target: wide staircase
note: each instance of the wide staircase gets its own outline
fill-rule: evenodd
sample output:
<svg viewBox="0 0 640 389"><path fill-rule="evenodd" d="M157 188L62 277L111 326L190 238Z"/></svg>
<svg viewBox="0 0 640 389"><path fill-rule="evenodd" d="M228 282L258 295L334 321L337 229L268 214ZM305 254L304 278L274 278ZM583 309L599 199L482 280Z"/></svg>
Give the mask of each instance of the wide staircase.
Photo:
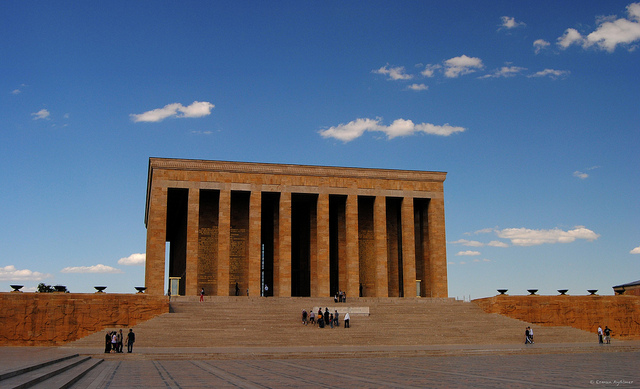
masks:
<svg viewBox="0 0 640 389"><path fill-rule="evenodd" d="M533 327L536 342L551 343L592 342L593 334L570 327L541 327L495 314L488 314L472 303L446 299L425 298L417 299L389 298L350 298L347 303L334 303L333 298L307 298L213 297L207 296L204 302L199 302L197 297L184 297L172 298L170 313L164 314L134 327L136 338L135 347L180 347L187 348L210 347L290 347L313 346L376 346L478 344L514 344L523 342L525 328L528 324ZM344 313L340 313L340 327L319 329L318 325L302 325L301 316L302 309L317 311L318 307L328 308L331 313L336 309L340 312L350 311L367 313L351 313L351 329L344 328ZM101 347L104 343L104 331L70 343L70 347Z"/></svg>

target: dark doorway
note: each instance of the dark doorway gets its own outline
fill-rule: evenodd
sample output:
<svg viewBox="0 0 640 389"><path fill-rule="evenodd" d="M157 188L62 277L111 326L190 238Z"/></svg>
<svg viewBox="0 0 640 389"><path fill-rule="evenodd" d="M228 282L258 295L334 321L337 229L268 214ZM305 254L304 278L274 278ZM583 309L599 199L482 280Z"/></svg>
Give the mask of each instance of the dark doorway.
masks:
<svg viewBox="0 0 640 389"><path fill-rule="evenodd" d="M311 226L312 212L315 212L315 208L317 203L317 195L297 194L292 194L291 201L291 288L291 296L310 297L310 261L311 239Z"/></svg>
<svg viewBox="0 0 640 389"><path fill-rule="evenodd" d="M169 256L169 272L168 277L180 277L179 288L179 295L185 295L186 269L187 225L188 198L189 190L181 188L168 188L167 203L167 218L166 241L170 243Z"/></svg>

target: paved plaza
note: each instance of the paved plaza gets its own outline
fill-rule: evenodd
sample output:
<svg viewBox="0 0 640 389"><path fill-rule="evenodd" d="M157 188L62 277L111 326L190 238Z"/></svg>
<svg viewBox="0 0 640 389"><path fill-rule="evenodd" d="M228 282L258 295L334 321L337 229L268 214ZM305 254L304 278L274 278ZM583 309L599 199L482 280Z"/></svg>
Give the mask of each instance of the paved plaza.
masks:
<svg viewBox="0 0 640 389"><path fill-rule="evenodd" d="M304 387L325 388L533 388L602 388L607 387L640 388L640 342L624 342L613 347L588 344L576 345L543 345L525 348L519 345L504 345L500 347L478 346L442 346L419 350L424 355L387 357L383 355L399 355L400 349L377 350L361 350L363 357L333 357L331 348L309 347L303 358L281 350L270 357L258 356L254 353L220 354L216 355L214 350L174 349L175 354L155 354L149 349L130 354L103 354L105 361L75 384L73 388L296 388ZM9 347L0 349L0 357L6 369L26 365L58 355L74 353L82 350L62 347L50 348Z"/></svg>
<svg viewBox="0 0 640 389"><path fill-rule="evenodd" d="M296 388L302 387L333 388L491 388L499 387L522 388L542 387L559 388L640 387L640 352L613 353L457 356L430 357L318 359L258 360L213 360L109 361L98 377L90 377L94 388Z"/></svg>

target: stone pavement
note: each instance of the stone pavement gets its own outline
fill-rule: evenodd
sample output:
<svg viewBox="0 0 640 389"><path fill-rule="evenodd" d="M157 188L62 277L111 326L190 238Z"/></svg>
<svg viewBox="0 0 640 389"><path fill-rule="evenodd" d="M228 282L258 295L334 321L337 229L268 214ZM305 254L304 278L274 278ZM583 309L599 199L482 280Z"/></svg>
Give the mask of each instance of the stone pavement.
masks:
<svg viewBox="0 0 640 389"><path fill-rule="evenodd" d="M609 387L640 388L640 342L617 342L611 345L585 344L536 344L531 346L517 345L470 345L350 347L351 355L334 347L273 348L269 350L257 348L137 348L133 354L93 354L100 350L67 347L51 348L8 347L0 348L0 373L7 368L7 363L14 367L49 359L54 355L82 354L105 358L105 362L75 384L72 388L224 388L228 387L253 388L297 388L303 386L326 388L464 388L468 387L491 388L594 388Z"/></svg>
<svg viewBox="0 0 640 389"><path fill-rule="evenodd" d="M99 376L90 376L73 387L100 388L290 388L308 387L329 388L518 388L590 388L612 387L635 388L640 387L640 374L638 370L640 352L633 352L621 357L613 353L506 355L394 358L382 358L263 360L207 360L173 361L109 361Z"/></svg>

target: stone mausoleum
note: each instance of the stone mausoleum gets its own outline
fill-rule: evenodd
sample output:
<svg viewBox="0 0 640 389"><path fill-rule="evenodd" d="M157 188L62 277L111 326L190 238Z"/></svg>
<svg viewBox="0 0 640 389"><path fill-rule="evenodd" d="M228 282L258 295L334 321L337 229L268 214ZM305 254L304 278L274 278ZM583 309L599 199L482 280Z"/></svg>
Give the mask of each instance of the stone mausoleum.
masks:
<svg viewBox="0 0 640 389"><path fill-rule="evenodd" d="M148 294L163 295L167 278L172 295L197 295L202 287L207 295L222 296L242 295L305 296L315 297L332 296L339 291L345 291L347 296L398 297L448 297L443 184L447 173L440 172L313 166L197 160L150 158L149 164L145 218L147 233L145 282Z"/></svg>

